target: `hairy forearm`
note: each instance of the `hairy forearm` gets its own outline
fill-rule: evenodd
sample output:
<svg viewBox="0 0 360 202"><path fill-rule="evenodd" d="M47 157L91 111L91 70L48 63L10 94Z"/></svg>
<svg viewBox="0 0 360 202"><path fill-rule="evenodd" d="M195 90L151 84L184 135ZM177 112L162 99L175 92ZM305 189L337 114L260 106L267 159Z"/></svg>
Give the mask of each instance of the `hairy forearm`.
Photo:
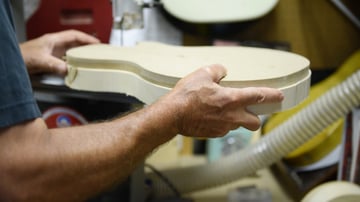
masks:
<svg viewBox="0 0 360 202"><path fill-rule="evenodd" d="M0 196L14 195L21 198L39 201L54 201L58 200L81 201L92 195L108 188L112 185L125 179L144 158L150 152L156 147L173 137L176 131L168 127L170 119L155 107L149 107L124 117L109 122L71 128L47 130L43 120L39 119L2 131L0 138L0 184Z"/></svg>

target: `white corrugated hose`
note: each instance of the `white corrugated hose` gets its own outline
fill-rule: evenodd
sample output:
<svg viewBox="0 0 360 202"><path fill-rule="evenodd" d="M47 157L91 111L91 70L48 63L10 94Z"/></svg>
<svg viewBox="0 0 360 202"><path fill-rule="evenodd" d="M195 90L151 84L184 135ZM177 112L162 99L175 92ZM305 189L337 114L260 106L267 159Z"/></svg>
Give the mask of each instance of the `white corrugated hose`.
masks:
<svg viewBox="0 0 360 202"><path fill-rule="evenodd" d="M162 173L171 181L181 194L188 193L222 185L235 181L243 177L253 174L256 170L264 168L280 160L289 153L309 140L328 126L343 117L355 107L360 105L360 70L341 83L331 89L312 103L263 137L256 143L244 149L222 158L214 162L196 166L167 170ZM151 181L154 196L160 197L171 196L173 193L166 183L153 173L149 173L146 177Z"/></svg>

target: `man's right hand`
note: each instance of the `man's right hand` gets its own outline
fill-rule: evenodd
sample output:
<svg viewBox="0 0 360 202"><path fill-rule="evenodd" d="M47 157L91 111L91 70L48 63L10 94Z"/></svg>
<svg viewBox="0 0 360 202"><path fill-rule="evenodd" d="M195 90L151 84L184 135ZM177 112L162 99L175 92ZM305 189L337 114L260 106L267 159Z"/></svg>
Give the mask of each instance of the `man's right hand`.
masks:
<svg viewBox="0 0 360 202"><path fill-rule="evenodd" d="M179 134L197 137L216 137L225 135L231 130L235 129L241 126L254 131L260 127L260 121L258 116L247 110L247 107L254 104L280 102L284 99L283 95L280 90L264 87L233 88L227 87L223 87L219 85L220 80L226 76L226 69L220 65L213 65L201 68L180 80L171 92L160 100L169 108L170 115L173 120Z"/></svg>

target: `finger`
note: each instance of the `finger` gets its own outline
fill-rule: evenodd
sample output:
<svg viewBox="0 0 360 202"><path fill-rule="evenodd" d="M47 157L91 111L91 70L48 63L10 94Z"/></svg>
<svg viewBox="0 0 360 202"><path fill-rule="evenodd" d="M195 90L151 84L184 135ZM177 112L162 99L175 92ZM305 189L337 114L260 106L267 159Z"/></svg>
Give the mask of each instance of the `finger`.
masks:
<svg viewBox="0 0 360 202"><path fill-rule="evenodd" d="M283 94L280 90L272 88L262 87L247 87L249 88L244 88L240 89L239 93L237 94L239 97L238 99L241 104L249 105L265 103L272 103L281 102L284 98Z"/></svg>
<svg viewBox="0 0 360 202"><path fill-rule="evenodd" d="M51 58L51 63L52 65L50 69L52 69L53 73L60 75L66 75L67 71L67 67L66 62L65 62L62 60L58 58L54 57Z"/></svg>
<svg viewBox="0 0 360 202"><path fill-rule="evenodd" d="M248 112L244 114L242 114L242 119L244 120L240 125L245 128L249 129L249 130L253 131L258 130L261 124L260 118L256 115L252 113Z"/></svg>
<svg viewBox="0 0 360 202"><path fill-rule="evenodd" d="M241 126L246 128L250 130L257 130L260 126L261 122L259 117L255 114L247 110L243 106L239 106L234 109L230 108L227 114L222 114L220 115L226 119L231 120L230 123L233 123L232 127L236 127L237 128Z"/></svg>
<svg viewBox="0 0 360 202"><path fill-rule="evenodd" d="M218 83L226 76L227 72L225 68L226 67L222 67L224 66L217 64L213 64L215 65L212 65L205 67L205 70L210 74L212 81L216 82L217 83Z"/></svg>
<svg viewBox="0 0 360 202"><path fill-rule="evenodd" d="M67 67L65 62L62 60L58 58L50 56L48 56L43 60L42 64L39 64L40 68L42 68L42 72L58 74L59 75L66 75L67 71Z"/></svg>
<svg viewBox="0 0 360 202"><path fill-rule="evenodd" d="M100 43L99 39L96 38L86 33L75 30L65 30L67 31L57 32L59 33L54 33L57 37L58 44L59 43L72 43L85 44L89 44Z"/></svg>

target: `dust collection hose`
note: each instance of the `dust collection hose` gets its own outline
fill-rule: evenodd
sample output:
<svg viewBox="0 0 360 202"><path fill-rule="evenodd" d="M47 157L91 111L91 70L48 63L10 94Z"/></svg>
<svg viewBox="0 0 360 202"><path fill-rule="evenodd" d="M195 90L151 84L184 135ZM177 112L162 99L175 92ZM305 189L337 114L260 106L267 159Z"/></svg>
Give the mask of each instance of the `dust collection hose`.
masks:
<svg viewBox="0 0 360 202"><path fill-rule="evenodd" d="M247 176L278 161L283 157L312 138L314 136L326 128L326 127L345 115L353 108L360 105L360 69L341 83L332 88L305 108L263 137L257 142L244 149L222 158L217 161L201 165L168 170L164 170L163 174L171 181L181 194L197 191L226 184ZM173 193L165 183L158 176L153 173L149 173L146 177L152 181L153 191L154 196L159 197L164 197L173 195Z"/></svg>

